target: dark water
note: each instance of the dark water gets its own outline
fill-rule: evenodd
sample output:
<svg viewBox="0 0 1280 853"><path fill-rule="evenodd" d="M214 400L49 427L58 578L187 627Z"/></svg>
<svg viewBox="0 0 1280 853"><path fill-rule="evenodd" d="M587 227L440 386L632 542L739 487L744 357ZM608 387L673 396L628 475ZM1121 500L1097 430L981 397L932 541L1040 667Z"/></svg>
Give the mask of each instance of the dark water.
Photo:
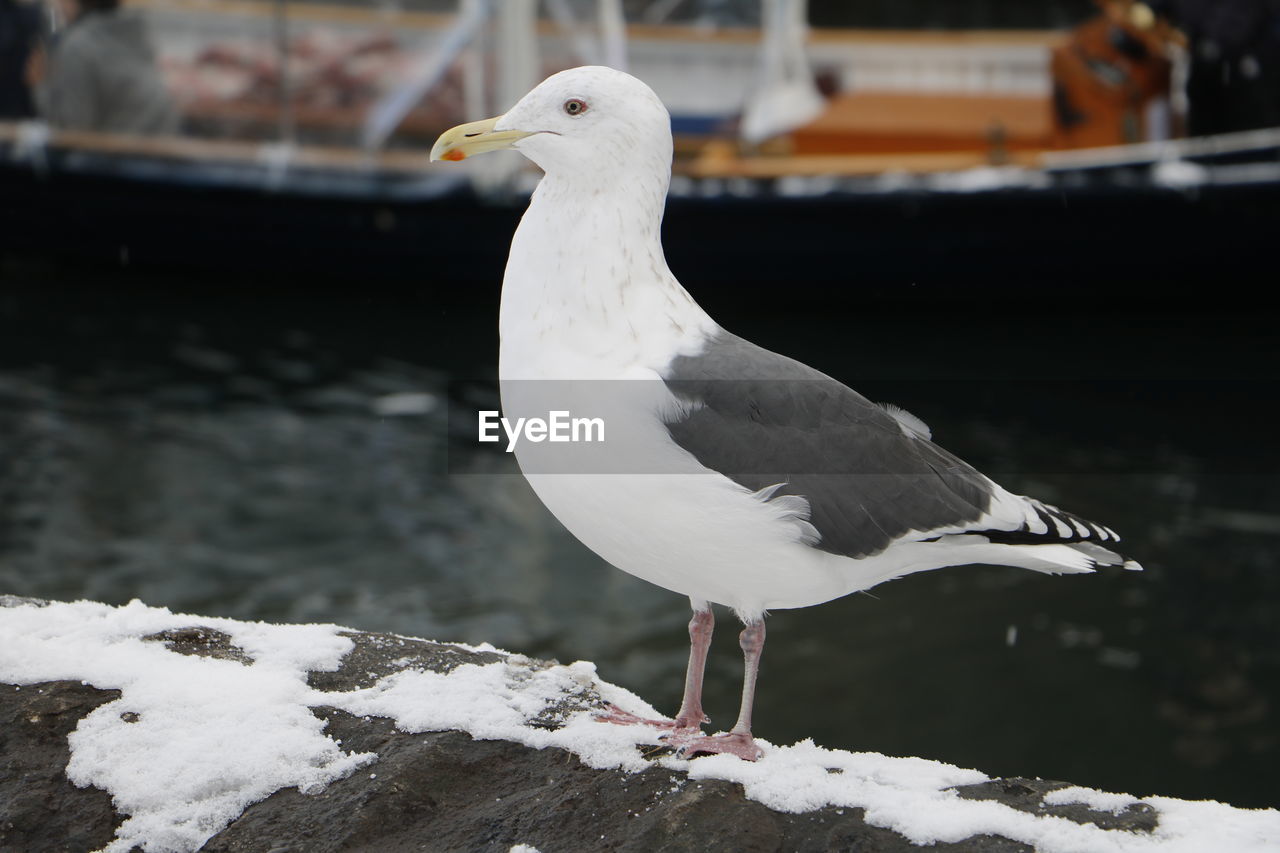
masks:
<svg viewBox="0 0 1280 853"><path fill-rule="evenodd" d="M539 504L506 456L447 430L448 408L494 397L496 290L471 301L454 300L440 283L386 290L97 272L11 262L4 267L0 293L0 593L123 602L133 599L201 614L284 621L327 621L598 663L603 677L638 691L668 712L677 705L686 654L686 601L607 567L573 540ZM1219 799L1246 806L1280 805L1280 572L1280 485L1274 435L1277 347L1273 319L1244 310L1153 312L918 310L883 304L860 312L735 310L732 291L697 294L730 329L823 368L877 399L897 402L930 423L937 440L1008 485L1115 527L1147 571L1053 578L1014 569L968 567L915 576L822 606L772 615L757 708L757 732L777 744L808 737L825 746L927 756L999 774L1037 775L1131 793ZM709 668L707 710L724 727L735 714L741 667L732 617L723 613Z"/></svg>

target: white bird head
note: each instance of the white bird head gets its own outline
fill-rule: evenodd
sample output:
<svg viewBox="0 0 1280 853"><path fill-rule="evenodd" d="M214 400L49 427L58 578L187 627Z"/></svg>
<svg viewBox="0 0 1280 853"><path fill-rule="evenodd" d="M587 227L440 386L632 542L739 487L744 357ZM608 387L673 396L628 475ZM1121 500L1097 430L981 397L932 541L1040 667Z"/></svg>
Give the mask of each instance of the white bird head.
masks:
<svg viewBox="0 0 1280 853"><path fill-rule="evenodd" d="M670 172L672 145L669 114L659 98L646 84L626 73L602 66L584 66L557 73L534 88L504 115L455 127L441 135L431 150L431 160L461 160L479 153L510 148L518 150L552 177L585 182L615 182L629 175L663 175L663 185Z"/></svg>

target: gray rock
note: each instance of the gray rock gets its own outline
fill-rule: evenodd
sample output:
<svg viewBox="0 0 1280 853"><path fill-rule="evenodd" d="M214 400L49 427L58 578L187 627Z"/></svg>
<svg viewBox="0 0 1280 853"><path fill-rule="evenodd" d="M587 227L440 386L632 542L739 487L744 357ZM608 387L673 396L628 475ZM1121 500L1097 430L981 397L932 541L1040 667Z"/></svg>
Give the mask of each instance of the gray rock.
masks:
<svg viewBox="0 0 1280 853"><path fill-rule="evenodd" d="M504 741L476 741L457 731L411 735L397 732L388 720L362 720L340 711L322 711L331 732L346 748L378 752L380 762L311 796L283 790L248 809L241 818L205 845L203 853L247 853L269 849L314 853L337 851L505 851L520 842L548 851L776 851L920 851L890 831L865 825L860 810L830 808L802 815L781 814L744 798L739 785L715 781L690 782L682 774L655 767L638 774L591 770L562 750L535 750ZM1027 850L1024 845L995 846L976 840L959 845L937 845L934 850Z"/></svg>
<svg viewBox="0 0 1280 853"><path fill-rule="evenodd" d="M200 626L167 630L143 637L144 641L162 642L171 652L236 661L247 666L253 664L253 659L242 649L232 643L229 635L206 626Z"/></svg>
<svg viewBox="0 0 1280 853"><path fill-rule="evenodd" d="M410 670L426 670L447 674L462 664L486 664L501 661L505 656L495 652L477 652L458 646L389 634L346 631L341 633L355 642L355 647L344 658L339 669L333 672L310 672L308 678L309 685L316 689L330 692L347 691L371 686L383 677L397 671Z"/></svg>
<svg viewBox="0 0 1280 853"><path fill-rule="evenodd" d="M22 686L0 684L0 851L11 853L54 851L86 853L110 842L122 817L114 812L110 796L99 789L74 787L64 773L71 754L66 738L82 718L101 705L120 697L117 690L101 690L73 681L54 681Z"/></svg>
<svg viewBox="0 0 1280 853"><path fill-rule="evenodd" d="M537 750L506 741L478 741L461 732L404 733L382 718L362 718L331 708L314 709L346 751L378 753L377 762L313 795L286 788L257 803L203 846L204 853L326 853L330 851L506 851L515 843L531 844L543 850L662 851L920 851L902 836L866 823L861 809L828 808L799 815L777 812L744 797L741 786L723 781L691 781L683 773L656 766L637 774L587 768L568 752L552 749ZM120 694L70 681L0 689L0 851L88 851L107 843L121 820L104 791L74 788L63 774L69 755L66 737L81 717ZM310 685L326 692L355 690L397 670L418 669L447 672L461 665L497 663L506 655L385 634L348 632L356 646L336 672L311 672ZM1077 805L1045 806L1042 796L1065 783L1022 779L1000 779L957 789L962 797L996 800L1016 808L1116 830L1151 832L1157 822L1154 810L1139 804L1117 815ZM195 627L148 636L179 653L229 658L251 666L252 660L219 631ZM929 850L998 853L1029 850L1026 844L982 835ZM535 724L553 728L569 713L603 703L586 687L543 714Z"/></svg>
<svg viewBox="0 0 1280 853"><path fill-rule="evenodd" d="M1043 797L1051 791L1069 787L1067 783L1020 777L993 779L983 783L956 787L960 796L969 799L984 799L997 800L1012 808L1038 815L1052 815L1069 819L1078 823L1091 823L1105 830L1117 830L1147 833L1154 831L1158 823L1156 810L1144 803L1133 803L1118 813L1094 810L1083 804L1044 804Z"/></svg>

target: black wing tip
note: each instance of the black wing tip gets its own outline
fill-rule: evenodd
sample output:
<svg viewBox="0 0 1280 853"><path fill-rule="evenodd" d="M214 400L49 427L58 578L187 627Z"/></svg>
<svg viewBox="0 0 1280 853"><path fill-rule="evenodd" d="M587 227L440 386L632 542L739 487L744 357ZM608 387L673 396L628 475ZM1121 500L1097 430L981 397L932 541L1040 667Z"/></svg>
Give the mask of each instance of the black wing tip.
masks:
<svg viewBox="0 0 1280 853"><path fill-rule="evenodd" d="M1141 563L1118 552L1115 547L1122 539L1112 528L1094 522L1034 499L1025 498L1045 530L1039 532L1032 530L1029 521L1016 530L995 530L969 531L985 537L994 544L1023 545L1045 545L1056 544L1092 546L1096 551L1089 555L1092 569L1102 566L1117 566L1129 571L1143 571ZM1071 532L1064 535L1063 528Z"/></svg>

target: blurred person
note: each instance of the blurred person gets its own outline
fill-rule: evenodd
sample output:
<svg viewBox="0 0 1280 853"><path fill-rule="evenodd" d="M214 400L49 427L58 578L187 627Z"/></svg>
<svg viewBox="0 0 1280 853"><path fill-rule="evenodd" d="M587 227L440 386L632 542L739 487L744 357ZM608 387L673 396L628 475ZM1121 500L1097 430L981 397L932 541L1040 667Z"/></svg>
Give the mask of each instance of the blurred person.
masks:
<svg viewBox="0 0 1280 853"><path fill-rule="evenodd" d="M1186 89L1189 106L1188 131L1194 136L1280 126L1280 0L1164 0L1156 6L1185 32L1189 42L1190 68Z"/></svg>
<svg viewBox="0 0 1280 853"><path fill-rule="evenodd" d="M18 0L0 0L0 120L21 120L35 117L36 111L28 77L28 65L33 55L37 52L41 28L39 9L32 4Z"/></svg>
<svg viewBox="0 0 1280 853"><path fill-rule="evenodd" d="M1051 51L1051 64L1056 146L1070 148L1128 144L1169 137L1167 106L1171 88L1173 65L1169 57L1171 44L1180 43L1182 37L1146 4L1129 0L1096 0L1100 12L1073 29L1067 39Z"/></svg>
<svg viewBox="0 0 1280 853"><path fill-rule="evenodd" d="M175 134L179 125L178 113L160 75L143 19L137 11L120 10L120 0L61 0L68 24L51 48L37 93L42 115L56 128L134 134Z"/></svg>

